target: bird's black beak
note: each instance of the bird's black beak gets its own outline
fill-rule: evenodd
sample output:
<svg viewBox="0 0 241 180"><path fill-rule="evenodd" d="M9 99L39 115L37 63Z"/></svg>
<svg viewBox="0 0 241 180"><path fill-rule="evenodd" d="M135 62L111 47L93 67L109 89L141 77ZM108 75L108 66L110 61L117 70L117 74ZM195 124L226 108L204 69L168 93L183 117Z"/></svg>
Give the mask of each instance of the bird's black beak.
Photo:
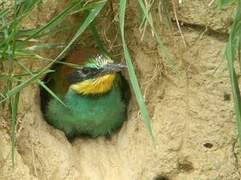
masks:
<svg viewBox="0 0 241 180"><path fill-rule="evenodd" d="M102 69L102 73L109 73L120 72L127 68L127 66L123 64L119 64L109 63L111 64L106 64Z"/></svg>

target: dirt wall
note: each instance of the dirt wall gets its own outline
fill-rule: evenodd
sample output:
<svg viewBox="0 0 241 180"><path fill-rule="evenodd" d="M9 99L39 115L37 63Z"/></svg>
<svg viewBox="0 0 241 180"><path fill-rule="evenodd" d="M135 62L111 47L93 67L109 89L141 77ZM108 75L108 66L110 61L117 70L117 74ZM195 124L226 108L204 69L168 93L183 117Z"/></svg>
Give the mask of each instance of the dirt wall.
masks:
<svg viewBox="0 0 241 180"><path fill-rule="evenodd" d="M155 137L155 144L151 141L133 96L129 109L129 118L120 131L109 140L104 138L91 139L85 138L77 138L73 142L69 142L61 131L54 129L43 120L39 105L39 88L35 85L25 88L21 95L19 121L17 135L16 165L13 171L11 167L11 144L8 129L8 119L2 118L0 129L0 179L49 180L73 179L94 180L214 180L241 180L240 169L240 156L237 139L237 134L231 92L226 64L223 56L228 30L234 9L219 11L208 6L209 1L187 0L182 2L177 9L177 13L182 26L182 30L188 47L185 47L179 32L175 29L175 20L173 31L165 29L158 13L159 3L153 10L153 20L156 24L166 45L175 58L176 70L168 66L168 62L160 57L157 48L157 44L148 29L142 42L140 37L137 2L133 1L129 4L126 35L137 72L138 77L152 120ZM65 5L53 0L48 0L35 12L36 16L30 17L25 26L34 27L41 23L46 22ZM34 68L45 65L28 62ZM49 41L60 42L60 38L57 36ZM57 52L50 51L48 56L53 57Z"/></svg>

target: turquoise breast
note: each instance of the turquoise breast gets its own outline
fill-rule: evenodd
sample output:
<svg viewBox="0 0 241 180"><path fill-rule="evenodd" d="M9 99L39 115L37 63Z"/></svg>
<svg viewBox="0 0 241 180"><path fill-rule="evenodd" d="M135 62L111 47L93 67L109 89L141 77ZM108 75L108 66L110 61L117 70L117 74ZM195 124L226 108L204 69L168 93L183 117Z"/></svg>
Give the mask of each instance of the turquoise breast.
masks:
<svg viewBox="0 0 241 180"><path fill-rule="evenodd" d="M126 118L126 105L123 100L120 89L115 82L112 88L109 92L105 94L88 96L79 95L70 89L68 91L63 100L66 105L66 107L61 104L56 100L52 98L49 102L46 115L48 122L57 128L65 132L66 136L70 138L76 136L83 134L92 136L93 137L111 135L113 131L119 128L123 123Z"/></svg>

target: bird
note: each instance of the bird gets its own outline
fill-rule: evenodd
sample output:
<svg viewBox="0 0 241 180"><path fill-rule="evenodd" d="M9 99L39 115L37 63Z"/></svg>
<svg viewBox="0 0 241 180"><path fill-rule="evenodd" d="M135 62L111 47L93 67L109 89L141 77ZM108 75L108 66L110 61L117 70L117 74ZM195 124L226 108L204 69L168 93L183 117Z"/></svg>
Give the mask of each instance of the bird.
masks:
<svg viewBox="0 0 241 180"><path fill-rule="evenodd" d="M44 88L40 88L41 104L42 111L47 122L54 127L64 132L67 138L72 139L78 136L84 135L94 138L101 136L110 137L115 131L119 129L127 118L127 112L129 101L131 96L130 89L128 82L125 78L122 73L126 69L126 65L113 61L108 55L99 52L93 48L74 48L69 53L62 61L64 63L56 63L51 69L55 72L47 74L43 81L45 84L62 102L62 103L48 93ZM78 68L66 65L67 63L80 65Z"/></svg>

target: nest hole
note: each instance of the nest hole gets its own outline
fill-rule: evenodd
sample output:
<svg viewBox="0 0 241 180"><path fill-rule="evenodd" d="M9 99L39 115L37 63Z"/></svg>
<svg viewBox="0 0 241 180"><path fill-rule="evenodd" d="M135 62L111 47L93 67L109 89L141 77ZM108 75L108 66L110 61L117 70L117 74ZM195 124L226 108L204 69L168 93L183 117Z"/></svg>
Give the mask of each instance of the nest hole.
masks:
<svg viewBox="0 0 241 180"><path fill-rule="evenodd" d="M202 145L205 146L203 147L210 149L214 146L213 145L212 143L206 143Z"/></svg>
<svg viewBox="0 0 241 180"><path fill-rule="evenodd" d="M166 176L161 175L157 175L157 176L152 179L155 180L169 180L171 179Z"/></svg>
<svg viewBox="0 0 241 180"><path fill-rule="evenodd" d="M193 171L194 169L192 162L186 160L182 162L179 162L178 165L178 169L179 169L184 172L188 172L189 173Z"/></svg>

